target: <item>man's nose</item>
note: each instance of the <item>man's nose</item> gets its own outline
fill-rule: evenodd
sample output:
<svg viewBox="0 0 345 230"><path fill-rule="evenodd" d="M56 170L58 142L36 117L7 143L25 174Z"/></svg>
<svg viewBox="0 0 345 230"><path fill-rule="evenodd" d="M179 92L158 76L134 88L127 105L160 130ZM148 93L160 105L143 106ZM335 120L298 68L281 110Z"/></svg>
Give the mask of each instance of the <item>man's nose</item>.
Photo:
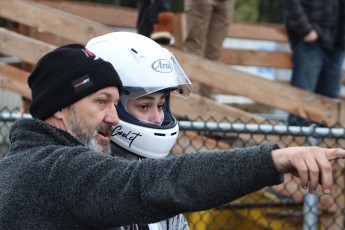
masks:
<svg viewBox="0 0 345 230"><path fill-rule="evenodd" d="M113 107L108 110L105 116L104 121L109 124L113 125L117 125L119 121L119 119L117 111L114 105Z"/></svg>

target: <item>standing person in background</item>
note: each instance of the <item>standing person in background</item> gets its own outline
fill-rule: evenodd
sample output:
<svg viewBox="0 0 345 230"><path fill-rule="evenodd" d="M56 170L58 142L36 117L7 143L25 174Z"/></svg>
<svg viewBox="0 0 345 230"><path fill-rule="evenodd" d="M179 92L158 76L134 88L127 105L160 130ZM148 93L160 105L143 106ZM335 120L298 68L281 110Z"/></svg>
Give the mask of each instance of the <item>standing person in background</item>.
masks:
<svg viewBox="0 0 345 230"><path fill-rule="evenodd" d="M193 54L212 60L219 60L220 56L220 52L224 41L227 35L230 24L232 20L235 2L235 0L185 0L184 8L185 8L187 28L187 33L184 45L184 50ZM202 96L211 97L211 88L201 84L199 92Z"/></svg>
<svg viewBox="0 0 345 230"><path fill-rule="evenodd" d="M138 0L137 6L139 11L137 22L137 27L138 33L145 36L150 38L159 43L164 45L169 44L172 38L173 14L170 9L171 9L171 0Z"/></svg>
<svg viewBox="0 0 345 230"><path fill-rule="evenodd" d="M292 51L292 72L291 85L312 92L333 98L339 98L342 79L342 67L345 51L345 5L343 0L281 0L285 18L285 23ZM300 117L290 114L288 118L288 124L293 125L308 126L310 122Z"/></svg>
<svg viewBox="0 0 345 230"><path fill-rule="evenodd" d="M119 117L119 123L114 126L110 144L112 155L121 157L128 160L161 159L172 156L171 149L175 144L178 137L179 126L177 120L170 110L170 95L176 96L176 89L185 87L192 88L192 84L176 61L174 68L169 69L169 71L157 71L158 69L151 68L147 69L145 63L153 63L157 60L169 60L173 57L170 52L167 52L159 47L153 41L148 41L146 37L126 33L116 32L94 38L86 44L86 48L104 60L109 61L118 72L124 88L117 106L117 110ZM179 230L188 230L189 228L186 220L182 213L157 223L147 224L136 224L129 226L124 226L124 229ZM127 51L130 47L136 51L140 51L146 58L145 62L135 61L135 58ZM123 133L140 134L133 140ZM121 68L122 63L130 63L131 68Z"/></svg>

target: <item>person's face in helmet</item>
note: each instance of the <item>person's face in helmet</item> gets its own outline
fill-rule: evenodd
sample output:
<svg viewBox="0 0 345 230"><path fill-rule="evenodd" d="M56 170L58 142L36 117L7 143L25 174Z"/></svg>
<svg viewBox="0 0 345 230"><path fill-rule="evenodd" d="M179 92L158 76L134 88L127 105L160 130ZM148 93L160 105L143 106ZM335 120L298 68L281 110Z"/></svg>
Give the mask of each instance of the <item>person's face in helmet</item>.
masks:
<svg viewBox="0 0 345 230"><path fill-rule="evenodd" d="M165 102L165 96L163 92L156 92L139 98L133 99L129 99L126 104L126 109L128 113L129 113L138 119L144 122L153 123L151 124L160 125L162 122L164 117L163 106Z"/></svg>

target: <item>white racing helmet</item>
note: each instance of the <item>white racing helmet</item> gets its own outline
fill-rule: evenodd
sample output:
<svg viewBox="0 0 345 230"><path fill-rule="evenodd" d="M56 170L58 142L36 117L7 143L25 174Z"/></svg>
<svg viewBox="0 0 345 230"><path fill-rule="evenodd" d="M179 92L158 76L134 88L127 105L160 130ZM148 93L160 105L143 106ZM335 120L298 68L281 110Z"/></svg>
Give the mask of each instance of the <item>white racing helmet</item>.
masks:
<svg viewBox="0 0 345 230"><path fill-rule="evenodd" d="M170 94L181 95L179 96L188 97L192 89L192 84L171 52L161 46L152 40L140 34L128 32L114 32L91 39L85 47L98 56L112 64L120 77L123 85L119 103L117 108L119 116L119 124L114 127L111 139L114 143L127 150L138 155L149 158L157 159L166 157L175 143L178 136L179 127L176 118L171 114L169 100ZM166 96L166 102L163 109L164 113L164 119L160 126L140 121L128 113L125 108L127 100L141 97L159 91L163 91Z"/></svg>

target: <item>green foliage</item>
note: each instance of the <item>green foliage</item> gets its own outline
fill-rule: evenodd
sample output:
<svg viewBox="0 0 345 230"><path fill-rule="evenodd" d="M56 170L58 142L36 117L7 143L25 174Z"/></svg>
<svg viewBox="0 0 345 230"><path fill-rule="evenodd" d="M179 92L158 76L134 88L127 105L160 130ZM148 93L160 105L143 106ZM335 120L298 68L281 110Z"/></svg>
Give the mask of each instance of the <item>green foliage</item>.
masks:
<svg viewBox="0 0 345 230"><path fill-rule="evenodd" d="M282 8L280 4L280 0L261 0L258 8L259 16L258 21L265 22L279 23L283 23L284 18L283 17L283 12Z"/></svg>
<svg viewBox="0 0 345 230"><path fill-rule="evenodd" d="M237 0L236 2L234 16L234 20L239 21L259 22L282 23L283 21L283 15L279 0Z"/></svg>
<svg viewBox="0 0 345 230"><path fill-rule="evenodd" d="M234 20L237 21L245 21L256 22L258 19L258 11L259 1L261 0L237 0L235 5Z"/></svg>
<svg viewBox="0 0 345 230"><path fill-rule="evenodd" d="M171 8L172 12L183 12L184 8L184 1L182 0L172 0L171 4Z"/></svg>

